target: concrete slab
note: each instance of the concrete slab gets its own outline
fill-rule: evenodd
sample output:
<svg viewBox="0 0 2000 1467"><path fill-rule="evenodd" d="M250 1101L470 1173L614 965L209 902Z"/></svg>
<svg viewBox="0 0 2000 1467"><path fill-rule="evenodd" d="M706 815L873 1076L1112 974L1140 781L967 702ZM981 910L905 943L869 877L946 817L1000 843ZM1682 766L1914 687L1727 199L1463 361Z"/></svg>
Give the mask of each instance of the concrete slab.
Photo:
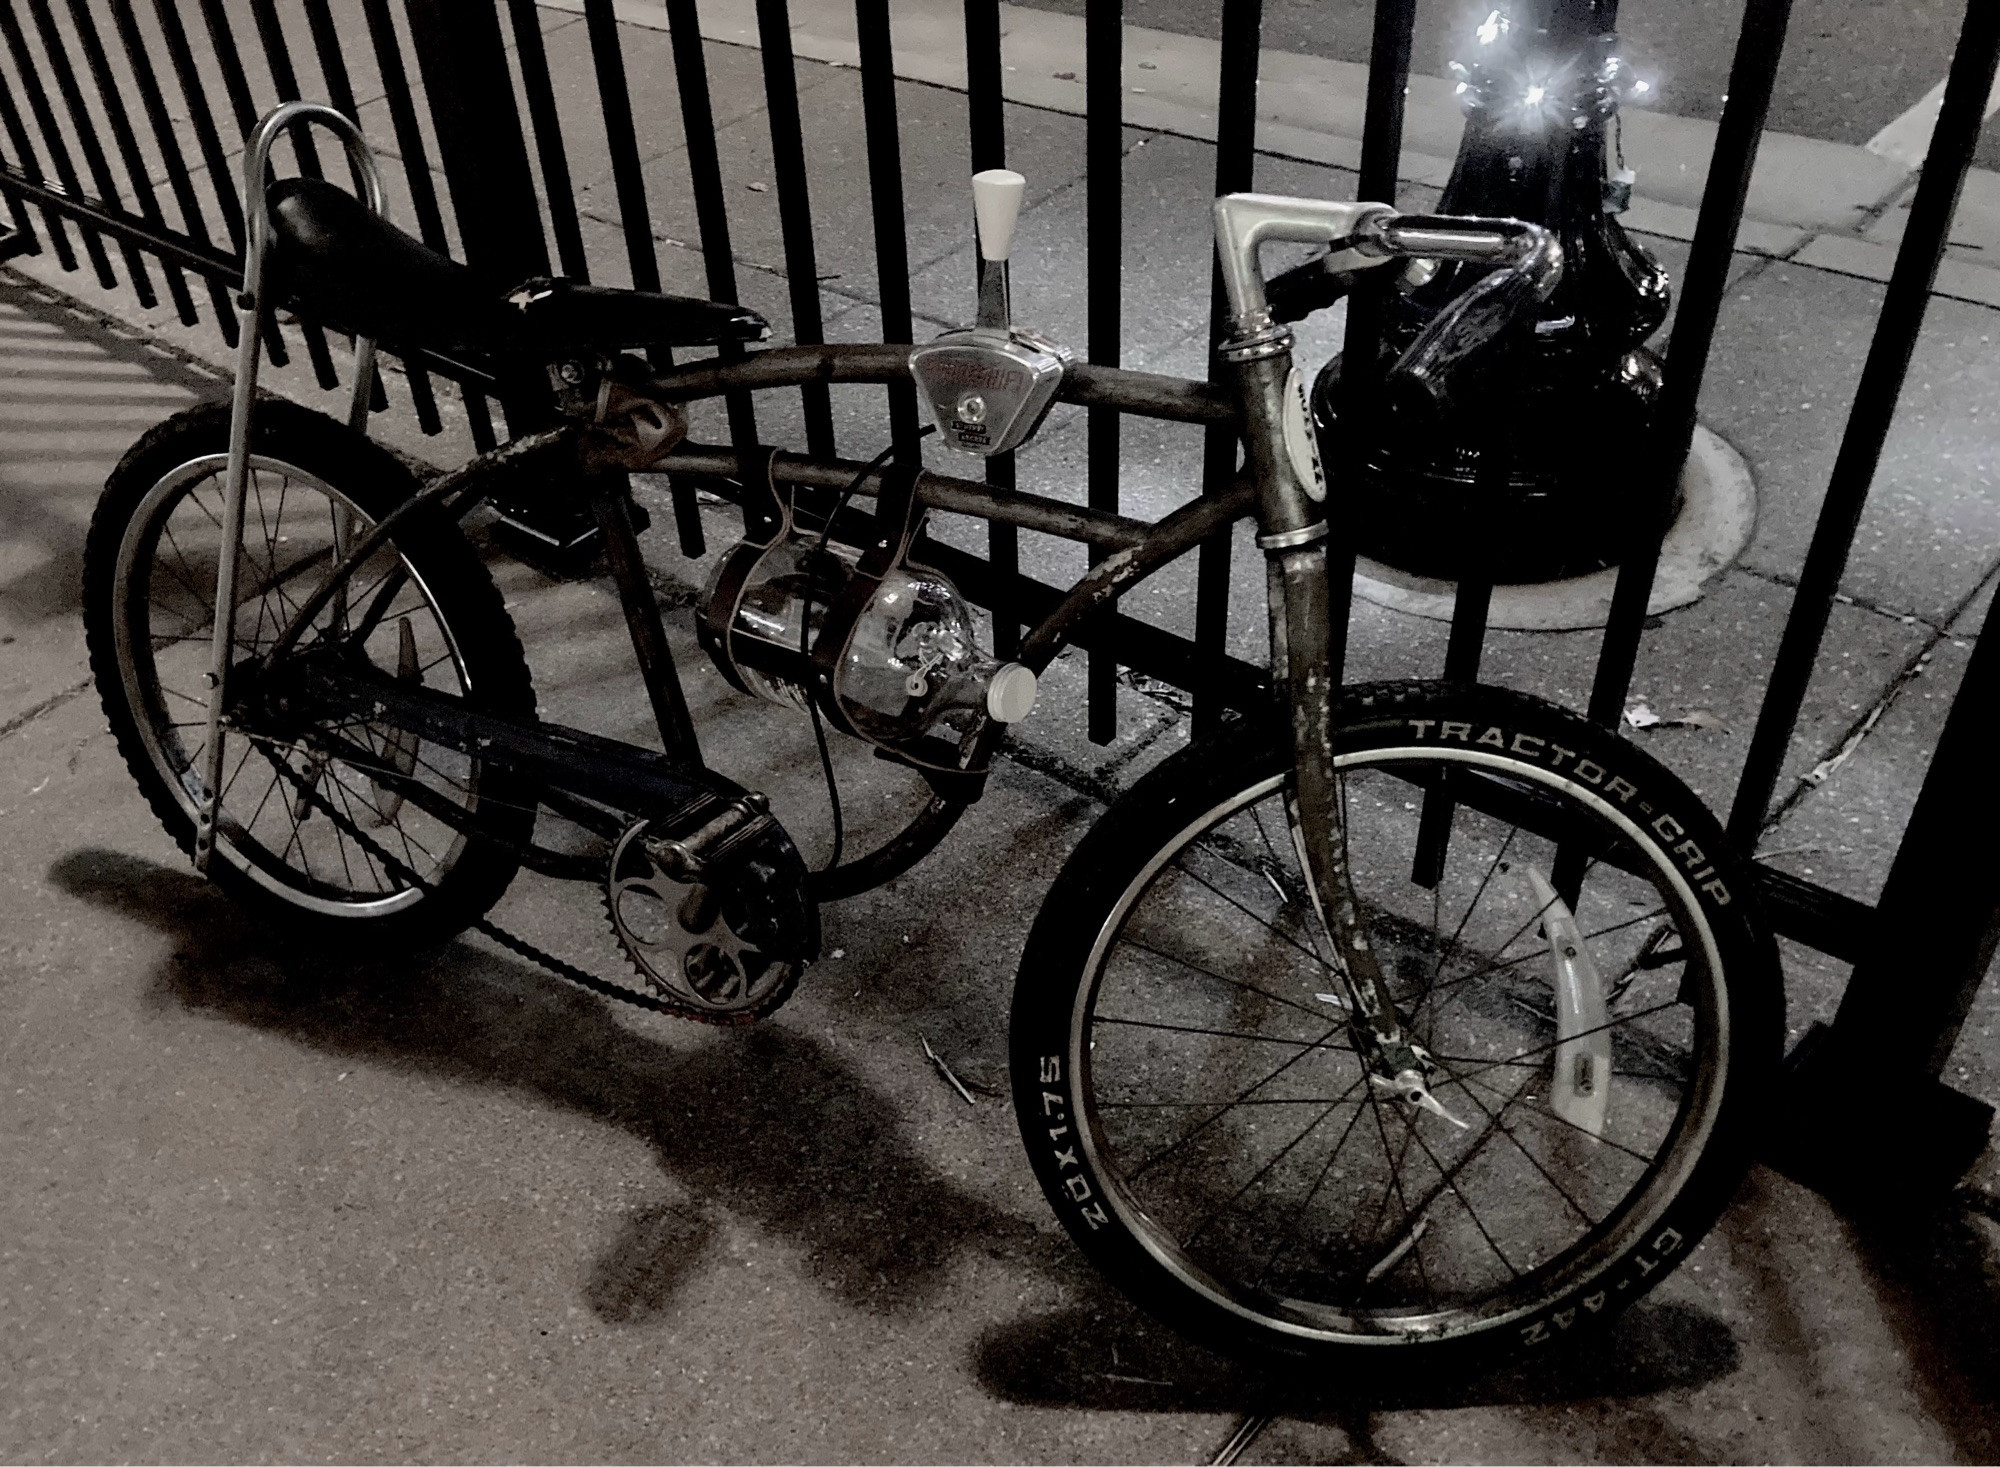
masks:
<svg viewBox="0 0 2000 1467"><path fill-rule="evenodd" d="M1703 397L1703 416L1736 445L1750 463L1760 490L1759 526L1744 563L1781 578L1796 575L1803 562L1882 299L1878 288L1774 264L1734 292L1723 318ZM1993 433L1986 427L2000 355L1993 348L1994 318L1982 308L1937 300L1929 312L1904 399L1861 521L1843 589L1857 598L1938 621L1949 618L1992 567L1994 535L2000 532L2000 487L1996 487Z"/></svg>

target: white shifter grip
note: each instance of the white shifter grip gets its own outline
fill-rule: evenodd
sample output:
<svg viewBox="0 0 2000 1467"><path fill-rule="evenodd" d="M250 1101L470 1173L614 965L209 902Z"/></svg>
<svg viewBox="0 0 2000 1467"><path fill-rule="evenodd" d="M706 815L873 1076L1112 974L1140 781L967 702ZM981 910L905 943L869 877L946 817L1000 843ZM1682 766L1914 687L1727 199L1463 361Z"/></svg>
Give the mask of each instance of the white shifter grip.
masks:
<svg viewBox="0 0 2000 1467"><path fill-rule="evenodd" d="M979 247L982 258L991 261L1004 261L1008 259L1015 226L1020 210L1025 188L1025 178L1019 173L1005 169L988 169L973 175L972 183Z"/></svg>

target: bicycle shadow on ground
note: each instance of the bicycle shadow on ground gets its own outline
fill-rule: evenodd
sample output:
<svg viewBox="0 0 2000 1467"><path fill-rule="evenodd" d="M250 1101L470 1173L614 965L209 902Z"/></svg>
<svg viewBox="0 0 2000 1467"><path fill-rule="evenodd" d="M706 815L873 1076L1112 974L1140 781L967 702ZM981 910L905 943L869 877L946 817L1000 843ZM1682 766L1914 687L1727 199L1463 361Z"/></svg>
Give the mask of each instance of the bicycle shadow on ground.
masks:
<svg viewBox="0 0 2000 1467"><path fill-rule="evenodd" d="M838 1299L865 1311L894 1312L923 1304L943 1286L958 1255L971 1248L1036 1262L1066 1245L958 1187L917 1155L893 1119L897 1110L819 1040L776 1023L723 1034L689 1027L684 1044L670 1044L620 1023L614 1006L500 953L456 942L423 964L325 961L278 952L218 890L193 874L113 851L89 849L65 855L50 871L56 887L167 933L177 948L155 976L152 1001L222 1017L345 1059L416 1071L469 1086L512 1090L644 1137L686 1200L641 1210L591 1265L584 1294L596 1313L610 1322L636 1324L665 1313L682 1283L703 1266L703 1247L725 1212L741 1215L796 1247L804 1270Z"/></svg>
<svg viewBox="0 0 2000 1467"><path fill-rule="evenodd" d="M1192 1347L1093 1278L1090 1298L1073 1307L1013 1322L986 1333L976 1350L975 1370L989 1391L1016 1403L1092 1410L1226 1412L1328 1420L1350 1431L1357 1413L1487 1406L1530 1406L1609 1398L1634 1398L1699 1386L1734 1373L1740 1363L1741 1347L1725 1323L1679 1301L1640 1302L1585 1348L1553 1351L1471 1378L1447 1378L1390 1363L1377 1375L1323 1371L1293 1375L1239 1364ZM1654 1444L1666 1460L1678 1456L1666 1443Z"/></svg>

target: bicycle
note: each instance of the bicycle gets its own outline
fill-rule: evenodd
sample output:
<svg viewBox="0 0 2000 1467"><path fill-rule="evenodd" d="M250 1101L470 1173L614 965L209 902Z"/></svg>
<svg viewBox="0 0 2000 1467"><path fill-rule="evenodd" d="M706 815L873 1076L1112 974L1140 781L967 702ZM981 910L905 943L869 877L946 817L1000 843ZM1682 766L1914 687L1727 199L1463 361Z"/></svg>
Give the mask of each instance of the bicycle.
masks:
<svg viewBox="0 0 2000 1467"><path fill-rule="evenodd" d="M1555 285L1562 257L1550 234L1517 221L1410 217L1378 205L1232 194L1213 205L1231 321L1220 385L1086 365L1009 319L1006 269L1019 175L974 180L984 272L977 325L928 343L748 348L765 323L735 305L540 280L502 296L386 222L373 157L357 128L327 107L290 103L261 122L245 155L252 224L234 402L186 411L146 434L113 472L89 533L84 590L92 665L117 743L154 812L200 867L246 906L321 944L439 942L484 920L520 866L599 886L643 990L564 970L565 977L662 1011L733 1024L772 1013L819 954L818 906L911 868L979 795L1007 726L1027 715L1047 663L1113 596L1248 517L1268 561L1273 673L1266 702L1147 773L1095 823L1064 867L1027 938L1010 1011L1010 1078L1029 1163L1071 1237L1119 1288L1199 1341L1251 1355L1359 1368L1402 1346L1447 1367L1538 1347L1604 1322L1663 1278L1714 1223L1747 1169L1751 1128L1783 1028L1774 943L1756 914L1744 868L1697 797L1647 754L1559 707L1496 687L1416 681L1335 689L1329 675L1326 487L1287 328L1267 302L1258 249L1272 239L1330 247L1326 284L1287 296L1307 310L1360 270L1409 259L1460 261L1485 271L1400 357L1392 379L1417 412L1448 406L1453 370ZM810 382L912 384L951 446L984 454L1025 444L1056 400L1238 430L1246 469L1229 487L1149 524L880 458L870 465L688 442L688 402ZM745 527L697 606L700 645L737 689L802 710L922 776L927 803L898 836L812 871L762 795L707 769L638 547L628 474L661 469L710 484L741 503ZM543 722L509 615L459 521L498 487L584 496L594 508L662 745L651 750ZM377 339L548 405L544 423L425 486L364 434ZM979 650L964 598L921 558L930 511L1008 522L1105 551L1003 665ZM281 299L357 339L349 424L255 396L260 336ZM365 197L308 178L263 185L274 139L306 123L341 137ZM632 348L722 346L717 358L653 369ZM540 818L580 828L586 851L537 841Z"/></svg>

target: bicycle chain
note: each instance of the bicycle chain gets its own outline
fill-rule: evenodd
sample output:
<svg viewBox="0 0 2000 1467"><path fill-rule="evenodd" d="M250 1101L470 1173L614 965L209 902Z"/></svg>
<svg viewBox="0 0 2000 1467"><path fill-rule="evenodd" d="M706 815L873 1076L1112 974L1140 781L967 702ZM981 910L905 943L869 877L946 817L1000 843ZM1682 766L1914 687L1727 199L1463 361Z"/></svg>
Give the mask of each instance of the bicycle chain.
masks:
<svg viewBox="0 0 2000 1467"><path fill-rule="evenodd" d="M503 929L483 914L473 920L471 927L511 951L537 964L562 979L595 994L668 1016L699 1019L703 1016L646 993L608 981ZM250 740L281 777L395 876L429 894L437 894L441 888L421 876L358 827L314 789L284 761L273 756L260 740ZM483 839L478 835L466 832L468 839Z"/></svg>

